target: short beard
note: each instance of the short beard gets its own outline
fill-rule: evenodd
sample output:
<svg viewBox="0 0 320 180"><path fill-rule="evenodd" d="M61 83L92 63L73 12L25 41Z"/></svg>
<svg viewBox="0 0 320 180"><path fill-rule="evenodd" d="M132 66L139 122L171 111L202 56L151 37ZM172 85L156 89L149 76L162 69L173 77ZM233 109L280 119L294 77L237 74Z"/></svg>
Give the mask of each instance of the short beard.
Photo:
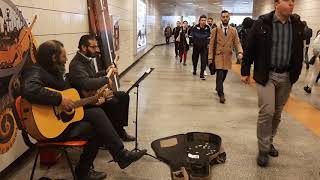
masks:
<svg viewBox="0 0 320 180"><path fill-rule="evenodd" d="M88 51L87 51L85 55L90 58L96 58L96 54L93 54Z"/></svg>
<svg viewBox="0 0 320 180"><path fill-rule="evenodd" d="M227 26L229 23L228 21L227 23L223 23L222 22L223 26Z"/></svg>
<svg viewBox="0 0 320 180"><path fill-rule="evenodd" d="M66 71L65 66L65 64L61 63L61 61L59 58L58 61L54 63L53 64L53 65L51 70L52 74L56 75L60 80L61 77L62 79Z"/></svg>

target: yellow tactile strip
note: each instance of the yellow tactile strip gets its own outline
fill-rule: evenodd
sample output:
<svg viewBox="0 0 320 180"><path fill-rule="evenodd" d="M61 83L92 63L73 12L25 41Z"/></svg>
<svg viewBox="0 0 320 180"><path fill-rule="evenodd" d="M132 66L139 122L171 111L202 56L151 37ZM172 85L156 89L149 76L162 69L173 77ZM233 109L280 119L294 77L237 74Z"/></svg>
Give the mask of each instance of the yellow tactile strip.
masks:
<svg viewBox="0 0 320 180"><path fill-rule="evenodd" d="M320 111L310 104L293 95L290 95L290 97L285 107L285 112L289 113L292 117L309 129L314 133L319 136L320 136ZM240 75L240 65L234 63L231 70ZM250 85L254 87L255 87L255 83L251 83ZM250 82L254 82L253 80Z"/></svg>

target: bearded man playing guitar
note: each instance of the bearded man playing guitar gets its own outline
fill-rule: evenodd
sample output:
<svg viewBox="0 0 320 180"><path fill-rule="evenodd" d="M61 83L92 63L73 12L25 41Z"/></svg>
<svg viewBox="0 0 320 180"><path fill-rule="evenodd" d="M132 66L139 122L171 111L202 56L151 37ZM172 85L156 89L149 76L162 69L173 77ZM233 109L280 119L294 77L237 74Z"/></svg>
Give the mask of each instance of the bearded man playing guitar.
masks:
<svg viewBox="0 0 320 180"><path fill-rule="evenodd" d="M106 178L106 173L97 172L90 169L97 154L98 150L101 145L107 146L115 162L117 162L120 168L126 168L133 162L139 160L146 152L146 150L138 151L129 151L125 149L123 143L103 110L93 106L92 107L84 108L84 116L83 120L72 123L59 137L47 140L52 141L86 140L89 141L88 142L84 149L79 161L75 169L77 180L98 180ZM47 89L49 88L61 91L68 89L70 87L68 82L64 80L65 64L67 60L66 56L66 52L61 42L55 40L51 40L40 45L38 49L37 59L37 63L28 67L23 71L22 76L23 83L22 86L22 97L31 103L49 106L56 106L65 111L69 111L75 108L75 103L67 97L64 97L61 93ZM98 101L94 103L99 103Z"/></svg>
<svg viewBox="0 0 320 180"><path fill-rule="evenodd" d="M83 35L80 39L78 47L80 49L72 60L69 67L69 75L68 77L71 83L71 85L79 91L95 91L107 84L111 87L112 82L106 75L112 67L116 73L117 69L113 65L107 69L103 69L101 64L101 59L97 56L99 48L98 43L95 36L89 35ZM128 120L129 102L130 98L129 95L124 92L120 91L114 92L113 93L114 97L100 105L106 114L110 119L116 131L123 141L134 141L135 137L131 136L125 131L124 126L128 126Z"/></svg>

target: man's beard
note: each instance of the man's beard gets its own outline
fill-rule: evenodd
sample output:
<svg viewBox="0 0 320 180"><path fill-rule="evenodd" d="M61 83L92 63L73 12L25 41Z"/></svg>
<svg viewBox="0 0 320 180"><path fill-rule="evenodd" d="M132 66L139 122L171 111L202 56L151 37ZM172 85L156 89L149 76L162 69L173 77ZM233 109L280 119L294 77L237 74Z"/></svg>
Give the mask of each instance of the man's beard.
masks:
<svg viewBox="0 0 320 180"><path fill-rule="evenodd" d="M63 78L64 75L66 70L65 68L65 64L60 62L62 61L59 59L57 63L54 63L52 68L51 72L59 78Z"/></svg>
<svg viewBox="0 0 320 180"><path fill-rule="evenodd" d="M96 58L97 54L96 56L96 53L92 53L88 51L87 51L85 55L90 58Z"/></svg>
<svg viewBox="0 0 320 180"><path fill-rule="evenodd" d="M225 24L225 22L221 23L225 26L226 26L230 23L229 22L228 20Z"/></svg>
<svg viewBox="0 0 320 180"><path fill-rule="evenodd" d="M212 23L208 23L209 26L211 27L213 24Z"/></svg>

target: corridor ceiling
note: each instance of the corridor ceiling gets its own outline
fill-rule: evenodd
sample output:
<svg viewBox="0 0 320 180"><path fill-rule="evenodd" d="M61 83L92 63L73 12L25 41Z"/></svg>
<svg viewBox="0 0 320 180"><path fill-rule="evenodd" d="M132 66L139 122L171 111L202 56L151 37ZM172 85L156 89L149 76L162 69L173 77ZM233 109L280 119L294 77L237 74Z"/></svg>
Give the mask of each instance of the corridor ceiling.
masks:
<svg viewBox="0 0 320 180"><path fill-rule="evenodd" d="M160 13L163 15L175 15L179 14L184 15L189 15L197 13L197 14L210 13L219 13L224 9L229 11L235 14L251 14L253 10L253 0L159 0L160 6Z"/></svg>

